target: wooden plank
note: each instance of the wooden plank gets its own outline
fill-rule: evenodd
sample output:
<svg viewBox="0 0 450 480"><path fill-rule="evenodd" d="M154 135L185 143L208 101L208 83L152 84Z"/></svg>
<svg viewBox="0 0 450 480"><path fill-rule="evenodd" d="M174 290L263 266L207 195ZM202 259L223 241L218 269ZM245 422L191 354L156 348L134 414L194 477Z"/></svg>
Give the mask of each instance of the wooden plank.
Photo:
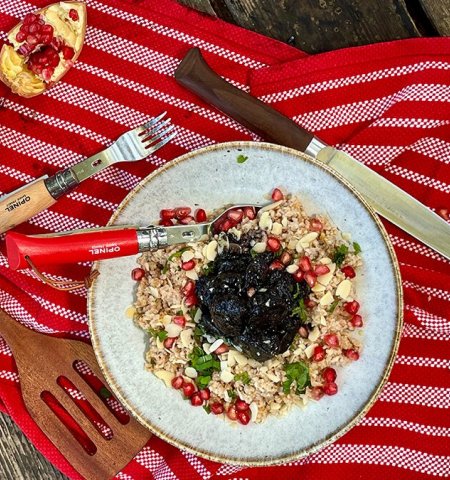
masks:
<svg viewBox="0 0 450 480"><path fill-rule="evenodd" d="M450 0L419 0L422 7L429 20L433 26L437 33L443 36L450 36Z"/></svg>
<svg viewBox="0 0 450 480"><path fill-rule="evenodd" d="M309 53L314 53L370 43L420 36L420 33L403 0L325 0L273 0L269 2L261 0L182 0L183 3L205 11L213 9L219 17L229 21L230 14L234 23L243 27L292 44Z"/></svg>
<svg viewBox="0 0 450 480"><path fill-rule="evenodd" d="M51 465L35 448L22 433L18 427L12 421L9 416L0 413L0 479L11 480L69 480Z"/></svg>

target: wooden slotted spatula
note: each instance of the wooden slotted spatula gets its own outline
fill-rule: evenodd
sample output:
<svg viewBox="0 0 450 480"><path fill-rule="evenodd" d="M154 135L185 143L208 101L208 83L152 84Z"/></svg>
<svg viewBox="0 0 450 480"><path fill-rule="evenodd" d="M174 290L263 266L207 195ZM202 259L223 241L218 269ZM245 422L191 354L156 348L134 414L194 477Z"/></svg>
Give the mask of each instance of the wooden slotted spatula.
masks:
<svg viewBox="0 0 450 480"><path fill-rule="evenodd" d="M25 327L0 310L0 335L6 340L12 351L17 365L24 402L31 416L41 429L75 469L88 480L108 480L129 463L150 438L151 433L131 417L126 425L121 424L92 389L80 376L73 367L76 361L85 362L99 379L106 384L96 360L92 347L79 341L56 338L35 332ZM62 375L71 381L108 425L112 431L112 439L105 439L69 396L56 382ZM97 451L88 453L45 402L42 398L42 392L50 392L79 425L95 446Z"/></svg>

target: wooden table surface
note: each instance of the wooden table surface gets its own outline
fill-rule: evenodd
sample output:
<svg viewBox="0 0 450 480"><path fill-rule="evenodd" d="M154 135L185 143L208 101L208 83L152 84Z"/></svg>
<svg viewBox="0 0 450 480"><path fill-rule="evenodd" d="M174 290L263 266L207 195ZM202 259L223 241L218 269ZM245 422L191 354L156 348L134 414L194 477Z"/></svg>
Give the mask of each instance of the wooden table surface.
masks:
<svg viewBox="0 0 450 480"><path fill-rule="evenodd" d="M310 53L317 53L352 46L412 37L450 35L450 0L255 0L179 0L181 3L249 29L288 43ZM58 472L28 441L7 415L0 414L0 479L11 480L63 480L67 478Z"/></svg>

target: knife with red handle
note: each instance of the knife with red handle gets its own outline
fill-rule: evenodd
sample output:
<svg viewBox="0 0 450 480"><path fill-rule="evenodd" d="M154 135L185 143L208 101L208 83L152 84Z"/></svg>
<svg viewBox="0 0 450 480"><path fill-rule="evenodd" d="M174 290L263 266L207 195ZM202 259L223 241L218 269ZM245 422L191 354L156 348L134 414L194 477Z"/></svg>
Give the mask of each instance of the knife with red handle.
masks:
<svg viewBox="0 0 450 480"><path fill-rule="evenodd" d="M190 225L178 225L169 227L153 226L141 228L131 226L109 227L99 229L71 231L58 234L40 235L26 235L12 231L7 232L6 239L7 256L10 268L14 270L31 267L27 259L31 259L33 266L43 269L52 265L91 261L126 256L165 247L171 245L198 241L204 234L208 234L212 223L202 223Z"/></svg>
<svg viewBox="0 0 450 480"><path fill-rule="evenodd" d="M269 141L299 150L326 164L341 175L362 194L375 211L396 225L438 252L450 260L450 225L423 204L346 153L331 147L273 108L230 84L213 71L206 63L198 49L194 48L189 51L176 70L175 77L179 83L196 94L208 103L214 106Z"/></svg>

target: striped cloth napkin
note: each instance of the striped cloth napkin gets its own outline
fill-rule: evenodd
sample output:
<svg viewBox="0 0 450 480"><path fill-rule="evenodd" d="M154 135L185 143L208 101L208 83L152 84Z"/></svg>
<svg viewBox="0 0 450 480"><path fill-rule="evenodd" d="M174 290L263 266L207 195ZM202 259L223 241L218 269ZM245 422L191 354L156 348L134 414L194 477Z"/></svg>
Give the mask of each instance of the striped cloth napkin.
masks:
<svg viewBox="0 0 450 480"><path fill-rule="evenodd" d="M63 81L42 96L24 101L1 86L0 133L0 196L44 174L51 174L104 148L125 131L166 109L174 121L178 136L148 161L113 166L91 179L49 209L16 229L25 233L43 233L104 225L128 191L157 167L188 151L223 141L257 139L255 135L199 100L176 83L172 73L189 48L199 46L210 66L235 85L261 98L328 142L346 151L448 219L450 182L450 38L418 39L342 50L310 57L288 46L191 11L170 0L87 0L89 26L84 49L77 64ZM450 373L449 323L450 277L449 262L400 230L385 222L400 262L405 296L405 324L399 351L392 374L378 401L358 425L329 447L296 462L271 468L245 468L215 463L181 451L154 437L116 478L126 480L321 478L413 479L450 476ZM49 334L88 341L85 291L58 292L38 281L29 271L10 272L5 256L4 236L0 236L0 306L18 321L35 330ZM9 347L0 337L0 408L9 414L38 449L64 473L75 480L81 478L35 425L23 406L17 372ZM47 3L40 0L0 0L0 40L6 40L6 32L30 11ZM51 269L50 273L68 279L82 279L88 274L89 266L78 265Z"/></svg>

